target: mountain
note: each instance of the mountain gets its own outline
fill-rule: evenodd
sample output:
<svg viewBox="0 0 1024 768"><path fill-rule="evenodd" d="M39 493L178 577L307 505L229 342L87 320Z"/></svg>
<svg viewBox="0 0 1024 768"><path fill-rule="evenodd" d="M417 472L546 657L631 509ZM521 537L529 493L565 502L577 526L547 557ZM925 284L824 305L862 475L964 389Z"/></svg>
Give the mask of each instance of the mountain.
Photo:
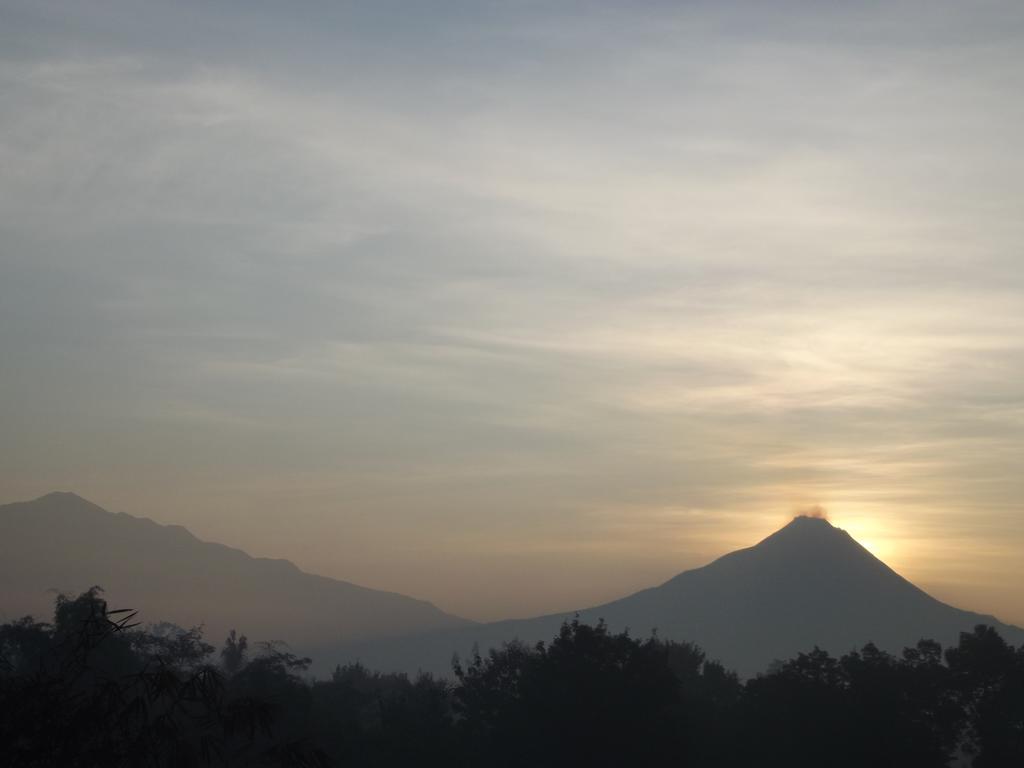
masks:
<svg viewBox="0 0 1024 768"><path fill-rule="evenodd" d="M29 613L42 620L52 617L53 590L77 594L95 584L103 587L112 606L138 608L140 621L170 621L182 626L205 625L207 639L218 645L229 629L236 628L253 640L284 640L300 651L330 642L354 641L469 625L468 621L446 614L428 602L307 573L285 560L254 558L238 549L201 541L182 527L160 525L147 519L107 511L71 493L53 493L32 501L0 506L0 619L9 620Z"/></svg>
<svg viewBox="0 0 1024 768"><path fill-rule="evenodd" d="M889 568L846 533L822 519L801 516L753 547L732 552L701 568L683 572L663 584L612 602L577 612L582 622L593 623L603 618L614 632L628 628L634 635L645 636L653 630L663 639L695 642L727 666L748 677L766 669L773 660L787 658L816 646L841 654L870 642L894 653L927 637L946 645L955 643L959 634L982 622L996 627L1010 643L1024 644L1024 630L1000 622L996 618L954 608L933 598ZM351 644L319 652L330 663L358 658L369 666L384 669L422 670L442 673L449 669L453 650L465 658L476 644L482 651L515 638L528 643L551 639L563 621L573 618L574 612L476 626L412 638L398 638L373 645Z"/></svg>
<svg viewBox="0 0 1024 768"><path fill-rule="evenodd" d="M70 493L54 493L32 501L0 506L0 620L28 614L49 618L54 590L78 593L97 583L105 588L112 606L140 608L142 621L168 620L183 626L205 624L207 638L216 643L233 627L255 640L285 640L314 659L317 672L354 659L381 670L449 672L453 651L467 657L475 645L483 650L516 639L531 643L552 638L562 623L576 615L589 624L603 618L614 632L628 628L641 637L654 630L664 639L691 641L746 677L763 670L775 659L787 658L816 645L838 654L870 642L895 652L925 636L949 645L977 623L993 624L1010 643L1024 644L1024 630L939 602L894 572L842 530L819 518L799 517L753 547L732 552L703 567L681 573L665 583L610 603L573 612L477 625L444 613L427 602L302 572L289 561L254 558L237 549L201 541L184 529L105 510Z"/></svg>

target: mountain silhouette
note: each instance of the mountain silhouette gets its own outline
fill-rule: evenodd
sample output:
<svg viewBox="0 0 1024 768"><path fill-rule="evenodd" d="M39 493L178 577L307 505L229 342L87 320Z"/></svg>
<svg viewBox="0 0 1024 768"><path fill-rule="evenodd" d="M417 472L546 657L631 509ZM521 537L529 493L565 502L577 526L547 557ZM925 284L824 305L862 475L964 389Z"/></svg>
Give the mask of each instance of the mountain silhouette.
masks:
<svg viewBox="0 0 1024 768"><path fill-rule="evenodd" d="M483 651L514 639L530 644L553 637L563 622L577 614L587 624L603 619L614 632L629 629L634 635L647 636L653 629L662 639L696 642L712 656L747 677L766 670L773 660L788 658L817 646L838 655L872 642L882 649L897 652L923 638L936 639L944 645L955 644L960 633L982 623L992 625L1012 644L1024 643L1024 630L998 621L994 617L957 609L935 599L896 573L842 530L823 519L800 516L753 547L726 554L706 566L683 572L661 585L606 604L574 612L479 625L450 632L431 633L417 638L398 638L371 646L356 644L321 652L322 657L337 656L339 661L358 659L372 667L395 670L444 672L454 651L465 657L476 647Z"/></svg>
<svg viewBox="0 0 1024 768"><path fill-rule="evenodd" d="M384 671L449 673L453 651L465 657L515 639L531 644L554 637L562 623L577 615L585 624L604 620L611 630L697 643L724 664L748 676L765 670L772 662L818 646L839 655L870 642L893 652L927 637L948 645L979 623L993 625L1009 643L1024 644L1024 631L988 616L961 610L940 602L901 577L842 530L819 518L799 517L755 546L726 554L706 566L684 572L660 585L593 608L479 625L444 613L428 602L303 572L288 561L252 557L240 550L201 541L185 529L106 510L71 493L53 493L32 501L0 506L0 621L31 614L48 618L55 590L76 594L97 583L105 588L112 605L142 609L141 619L205 626L207 636L216 643L233 627L255 640L283 640L314 658L315 670L324 673L336 664L355 660Z"/></svg>
<svg viewBox="0 0 1024 768"><path fill-rule="evenodd" d="M96 584L104 588L113 607L137 608L143 621L170 621L184 627L203 624L208 638L217 644L234 627L253 640L282 640L303 651L308 647L469 625L467 621L444 613L428 602L303 572L289 561L252 557L238 549L199 540L181 526L167 526L123 513L112 513L71 493L52 493L36 500L0 506L0 619L7 620L29 614L44 620L52 615L53 590L77 594Z"/></svg>

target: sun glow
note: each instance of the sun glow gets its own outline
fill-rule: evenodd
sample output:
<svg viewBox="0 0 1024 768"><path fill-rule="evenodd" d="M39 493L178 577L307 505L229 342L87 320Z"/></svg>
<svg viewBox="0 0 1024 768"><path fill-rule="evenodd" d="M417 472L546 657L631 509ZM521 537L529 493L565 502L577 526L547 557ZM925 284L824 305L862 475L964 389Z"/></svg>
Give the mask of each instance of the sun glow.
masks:
<svg viewBox="0 0 1024 768"><path fill-rule="evenodd" d="M907 563L907 550L901 543L899 537L888 522L876 516L851 513L844 513L840 510L830 511L829 521L837 527L847 531L855 540L875 556L897 571Z"/></svg>

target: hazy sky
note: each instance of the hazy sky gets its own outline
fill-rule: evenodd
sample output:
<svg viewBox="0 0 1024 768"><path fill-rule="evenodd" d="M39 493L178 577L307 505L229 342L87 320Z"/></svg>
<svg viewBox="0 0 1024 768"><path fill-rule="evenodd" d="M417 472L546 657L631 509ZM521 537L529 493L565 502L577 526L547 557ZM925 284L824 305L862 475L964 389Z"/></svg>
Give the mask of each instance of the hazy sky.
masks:
<svg viewBox="0 0 1024 768"><path fill-rule="evenodd" d="M798 510L816 505L908 577L950 602L1024 624L1024 4L1017 2L381 2L0 0L0 503L71 489L108 508L185 525L201 537L292 560L308 570L430 599L445 609L479 620L580 607L654 583L770 533Z"/></svg>

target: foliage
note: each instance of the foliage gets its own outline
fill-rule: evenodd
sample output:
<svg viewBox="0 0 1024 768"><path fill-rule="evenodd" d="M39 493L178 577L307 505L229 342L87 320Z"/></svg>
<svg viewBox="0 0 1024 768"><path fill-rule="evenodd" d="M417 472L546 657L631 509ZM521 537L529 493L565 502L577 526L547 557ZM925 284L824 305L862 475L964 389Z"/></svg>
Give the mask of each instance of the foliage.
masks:
<svg viewBox="0 0 1024 768"><path fill-rule="evenodd" d="M205 661L213 649L201 641L200 631L163 627L147 632L136 628L133 611L110 610L96 586L76 598L58 596L53 625L25 619L0 627L0 764L7 766L103 766L282 765L297 766L322 764L317 753L294 744L272 740L273 706L258 696L239 695L226 685L224 673ZM265 662L271 667L280 662L277 658Z"/></svg>
<svg viewBox="0 0 1024 768"><path fill-rule="evenodd" d="M979 626L946 651L927 639L895 656L870 645L837 658L817 648L799 655L744 683L693 645L613 633L602 623L566 622L552 642L528 646L515 642L454 664L454 680L379 673L357 664L337 667L330 680L307 679L308 659L296 656L279 644L256 644L253 655L246 637L231 631L218 656L199 631L163 624L140 629L130 611L110 611L98 587L77 597L59 596L52 625L25 618L0 626L0 764L7 766L360 766L531 767L576 765L597 766L862 766L939 767L965 760L977 768L1024 765L1024 648L1013 649L991 627Z"/></svg>
<svg viewBox="0 0 1024 768"><path fill-rule="evenodd" d="M577 619L563 625L558 636L548 645L542 643L531 649L514 643L483 658L478 653L467 668L455 667L460 685L456 692L457 709L471 749L471 763L478 765L518 765L551 766L575 763L592 766L647 765L667 759L680 760L685 756L687 745L698 736L692 729L693 718L682 696L682 681L673 673L669 661L673 647L652 640L636 641L627 634L612 635L602 623L589 627Z"/></svg>

